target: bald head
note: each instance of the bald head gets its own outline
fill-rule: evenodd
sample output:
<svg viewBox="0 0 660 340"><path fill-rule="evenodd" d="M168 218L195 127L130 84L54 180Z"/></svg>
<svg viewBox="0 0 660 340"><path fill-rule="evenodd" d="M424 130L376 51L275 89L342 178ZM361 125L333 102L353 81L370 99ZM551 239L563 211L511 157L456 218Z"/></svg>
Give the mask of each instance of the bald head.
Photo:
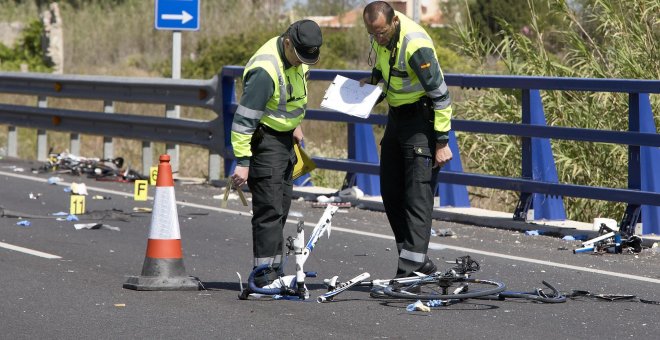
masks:
<svg viewBox="0 0 660 340"><path fill-rule="evenodd" d="M384 1L373 1L366 6L363 12L363 18L366 23L372 23L378 19L381 14L385 17L387 24L391 24L392 20L394 16L394 10L390 4Z"/></svg>

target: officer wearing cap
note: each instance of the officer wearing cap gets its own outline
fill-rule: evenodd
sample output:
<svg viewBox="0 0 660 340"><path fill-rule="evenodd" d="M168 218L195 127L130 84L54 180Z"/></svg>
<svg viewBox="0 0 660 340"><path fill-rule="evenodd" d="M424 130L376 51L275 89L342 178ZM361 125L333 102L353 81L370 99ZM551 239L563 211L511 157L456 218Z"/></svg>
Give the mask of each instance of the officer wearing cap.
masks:
<svg viewBox="0 0 660 340"><path fill-rule="evenodd" d="M388 120L381 144L380 175L382 197L387 216L394 234L399 255L396 277L412 276L415 271L429 274L436 271L436 266L426 255L430 238L431 220L438 169L451 159L453 155L447 143L451 124L452 109L449 93L436 54L433 41L422 27L401 13L394 10L391 5L383 1L374 1L365 6L362 19L371 38L371 47L375 54L371 77L360 81L375 84L383 80L384 96L389 105ZM372 296L379 291L373 290Z"/></svg>
<svg viewBox="0 0 660 340"><path fill-rule="evenodd" d="M305 114L307 99L307 81L309 66L318 63L322 41L322 34L319 26L312 20L300 20L292 24L282 35L271 39L258 49L248 62L243 73L243 94L233 119L231 134L232 145L237 164L230 180L237 189L247 182L252 195L253 213L252 224L254 267L268 263L272 268L262 276L254 279L257 285L262 286L277 278L281 270L283 243L283 229L290 207L292 192L292 170L296 160L293 145L304 140L300 124Z"/></svg>

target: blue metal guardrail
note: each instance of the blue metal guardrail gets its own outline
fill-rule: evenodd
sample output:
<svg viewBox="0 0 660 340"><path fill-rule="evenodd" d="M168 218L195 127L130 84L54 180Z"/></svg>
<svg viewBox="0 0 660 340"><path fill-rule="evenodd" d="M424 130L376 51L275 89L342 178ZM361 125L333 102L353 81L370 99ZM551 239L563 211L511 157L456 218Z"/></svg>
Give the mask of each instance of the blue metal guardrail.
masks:
<svg viewBox="0 0 660 340"><path fill-rule="evenodd" d="M562 197L567 196L628 203L620 224L621 229L633 234L636 223L643 219L643 234L660 233L660 136L656 131L648 93L660 93L660 81L654 80L553 78L543 77L459 75L445 74L446 85L468 88L489 88L518 89L522 91L522 124L453 119L452 130L476 133L501 134L522 137L522 166L520 178L505 177L463 172L458 148L454 133L450 134L450 144L455 158L440 171L438 191L441 206L465 207L470 205L465 185L517 191L521 194L513 219L524 220L529 209L534 207L534 220L565 220L565 214ZM628 189L598 187L559 183L549 138L568 140L622 144L628 144ZM607 92L629 93L629 131L608 131L578 128L546 126L540 90ZM348 159L313 158L319 168L348 172L344 186L357 185L368 195L380 195L380 189L378 180L379 164L372 126L386 124L386 115L371 115L366 120L327 110L308 109L305 119L348 123ZM221 76L225 138L225 173L231 173L234 163L230 140L230 127L236 107L235 81L242 76L243 66L227 66L222 69ZM331 81L337 74L354 79L362 79L370 74L364 71L326 70L311 70L309 79Z"/></svg>

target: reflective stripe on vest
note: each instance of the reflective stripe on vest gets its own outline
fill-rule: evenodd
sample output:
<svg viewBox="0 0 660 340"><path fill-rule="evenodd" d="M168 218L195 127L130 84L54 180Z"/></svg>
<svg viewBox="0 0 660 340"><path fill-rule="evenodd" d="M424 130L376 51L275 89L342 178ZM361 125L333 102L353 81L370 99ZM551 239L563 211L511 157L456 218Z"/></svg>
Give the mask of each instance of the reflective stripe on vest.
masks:
<svg viewBox="0 0 660 340"><path fill-rule="evenodd" d="M278 97L276 107L273 107L272 100L268 102L264 111L266 115L267 126L269 121L273 122L279 120L275 125L281 125L284 123L280 120L301 119L299 117L305 113L307 99L305 98L291 103L287 103L287 84L283 70L283 66L277 47L278 37L272 39L263 46L258 53L250 59L245 68L244 74L248 72L253 65L257 62L266 62L273 68L270 71L264 67L273 78L272 70L275 72L277 79L272 79L278 83L278 87L273 96ZM306 88L306 83L303 75L301 85ZM301 65L303 74L306 69L306 65ZM295 82L299 81L296 77ZM276 126L270 126L276 128Z"/></svg>
<svg viewBox="0 0 660 340"><path fill-rule="evenodd" d="M424 39L428 40L433 43L432 39L422 32L410 32L404 36L401 46L399 56L398 66L400 71L407 72L407 62L405 57L407 48L410 41L414 39ZM402 88L400 93L407 93L419 91L423 90L421 83L415 85L411 85L411 81L410 77L402 78Z"/></svg>
<svg viewBox="0 0 660 340"><path fill-rule="evenodd" d="M286 96L281 94L286 94L286 87L283 76L280 69L276 56L269 54L263 54L254 56L246 65L246 69L250 67L254 62L259 61L265 61L270 62L273 66L277 74L279 87L279 94L278 111L286 112ZM270 113L274 111L267 108L265 113Z"/></svg>

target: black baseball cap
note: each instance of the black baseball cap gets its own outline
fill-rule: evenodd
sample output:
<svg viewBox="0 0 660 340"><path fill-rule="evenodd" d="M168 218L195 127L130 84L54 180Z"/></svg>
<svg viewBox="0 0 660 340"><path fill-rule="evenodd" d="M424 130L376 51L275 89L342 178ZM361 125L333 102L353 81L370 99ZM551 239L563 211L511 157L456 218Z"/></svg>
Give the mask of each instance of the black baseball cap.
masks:
<svg viewBox="0 0 660 340"><path fill-rule="evenodd" d="M289 28L289 38L293 44L295 53L299 60L305 64L312 65L318 62L320 54L320 48L322 44L322 35L321 30L317 23L311 20L304 19L306 20L295 21Z"/></svg>

